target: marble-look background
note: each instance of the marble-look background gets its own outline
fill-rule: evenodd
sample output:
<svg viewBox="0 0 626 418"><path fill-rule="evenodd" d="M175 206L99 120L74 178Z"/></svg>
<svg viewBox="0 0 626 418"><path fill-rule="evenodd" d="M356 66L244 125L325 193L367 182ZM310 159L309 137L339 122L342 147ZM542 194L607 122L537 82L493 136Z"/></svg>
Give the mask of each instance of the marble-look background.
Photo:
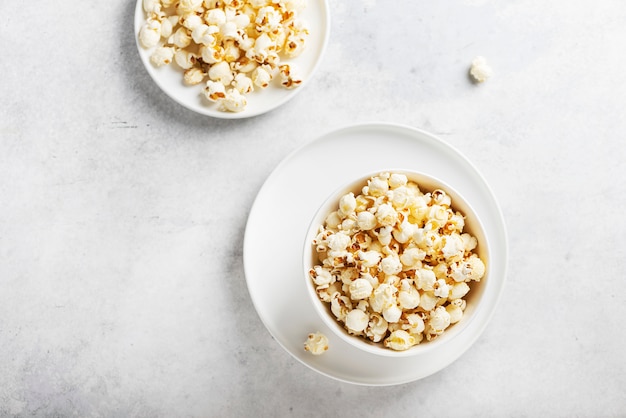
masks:
<svg viewBox="0 0 626 418"><path fill-rule="evenodd" d="M160 417L483 416L626 417L626 314L624 269L626 252L626 3L621 0L588 1L486 0L414 1L330 1L333 19L330 46L315 78L286 106L254 119L227 121L198 116L173 102L154 85L139 61L132 30L134 1L78 2L0 2L0 416ZM427 379L394 387L370 388L340 383L315 373L296 361L270 337L251 304L242 267L242 241L249 209L263 181L285 155L329 130L369 120L408 124L433 132L465 153L486 177L502 205L510 238L509 278L494 318L478 342L455 363ZM466 76L469 64L476 54L486 56L496 75L483 85L473 85Z"/></svg>

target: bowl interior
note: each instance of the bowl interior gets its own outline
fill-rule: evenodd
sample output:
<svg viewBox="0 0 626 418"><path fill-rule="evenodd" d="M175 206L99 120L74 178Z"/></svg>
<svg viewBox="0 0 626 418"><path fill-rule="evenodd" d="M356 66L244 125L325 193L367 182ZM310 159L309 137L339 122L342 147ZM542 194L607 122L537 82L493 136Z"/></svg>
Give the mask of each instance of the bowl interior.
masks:
<svg viewBox="0 0 626 418"><path fill-rule="evenodd" d="M479 217L470 204L463 196L445 182L420 172L403 169L387 169L365 174L335 190L322 204L314 215L306 235L303 252L304 277L308 294L315 309L321 319L338 337L359 349L382 356L401 357L416 355L435 348L450 341L467 327L476 313L480 308L480 301L485 292L489 279L490 266L489 261L489 246L485 232ZM380 343L373 343L365 338L349 334L342 324L336 320L327 303L323 302L317 295L314 284L309 276L309 270L319 263L317 254L312 242L316 235L319 227L323 224L328 214L337 209L341 197L347 193L352 192L356 195L361 193L361 189L367 184L367 180L383 172L404 174L409 180L418 184L420 190L424 193L439 189L444 190L452 199L452 208L465 216L465 225L463 231L469 233L477 239L478 245L473 252L477 254L485 264L485 274L481 281L470 283L471 290L464 298L467 304L462 319L458 322L448 327L440 336L430 341L424 341L404 351L397 351L385 347Z"/></svg>

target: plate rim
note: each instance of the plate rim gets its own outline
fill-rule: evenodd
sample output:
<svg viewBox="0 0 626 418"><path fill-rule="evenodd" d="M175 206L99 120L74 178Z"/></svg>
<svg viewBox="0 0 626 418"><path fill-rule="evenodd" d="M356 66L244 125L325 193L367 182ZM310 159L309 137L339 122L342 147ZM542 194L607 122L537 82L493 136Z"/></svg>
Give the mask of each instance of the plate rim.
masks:
<svg viewBox="0 0 626 418"><path fill-rule="evenodd" d="M482 174L472 162L455 147L431 132L405 124L373 121L346 125L324 132L313 139L301 145L286 155L269 174L261 186L250 209L245 228L243 243L243 260L246 285L253 305L259 317L267 330L275 341L296 360L314 371L337 381L364 386L388 386L402 384L422 379L443 369L463 355L476 341L483 333L499 305L507 278L509 251L509 240L503 213L501 208L492 189ZM472 175L476 176L489 199L489 208L499 215L493 223L494 231L498 233L500 243L501 261L499 283L495 293L492 297L493 302L491 308L472 336L460 350L456 350L455 355L441 366L418 377L378 382L347 378L330 373L315 367L312 363L298 356L284 344L269 325L260 308L257 297L251 287L250 246L252 223L262 196L282 170L297 156L308 148L330 137L341 136L364 129L369 130L381 130L387 133L391 130L400 131L410 136L419 143L427 140L431 146L435 145L442 154L452 152L456 158L462 159L472 171ZM412 359L412 357L397 357L398 361Z"/></svg>

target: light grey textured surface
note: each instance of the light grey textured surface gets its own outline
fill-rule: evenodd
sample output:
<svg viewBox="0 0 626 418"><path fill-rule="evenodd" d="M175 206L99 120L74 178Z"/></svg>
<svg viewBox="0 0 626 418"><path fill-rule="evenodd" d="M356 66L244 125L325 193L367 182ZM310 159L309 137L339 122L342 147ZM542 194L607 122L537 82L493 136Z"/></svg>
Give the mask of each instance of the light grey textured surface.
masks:
<svg viewBox="0 0 626 418"><path fill-rule="evenodd" d="M626 4L622 1L515 1L461 0L441 2L330 1L333 21L327 54L315 77L293 101L271 113L248 120L224 121L199 116L174 103L153 84L138 59L132 27L133 1L71 2L1 2L0 7L0 320L0 416L213 417L274 416L516 416L607 417L626 416L626 341L623 267L626 259L626 148L623 141L626 130ZM285 155L330 129L374 120L407 124L431 131L464 152L489 181L504 211L510 240L509 277L500 305L486 332L463 357L444 370L421 381L389 388L369 388L334 382L302 366L274 342L251 306L242 266L242 244L248 212L262 182ZM473 85L466 74L475 55L484 55L496 73L485 85Z"/></svg>

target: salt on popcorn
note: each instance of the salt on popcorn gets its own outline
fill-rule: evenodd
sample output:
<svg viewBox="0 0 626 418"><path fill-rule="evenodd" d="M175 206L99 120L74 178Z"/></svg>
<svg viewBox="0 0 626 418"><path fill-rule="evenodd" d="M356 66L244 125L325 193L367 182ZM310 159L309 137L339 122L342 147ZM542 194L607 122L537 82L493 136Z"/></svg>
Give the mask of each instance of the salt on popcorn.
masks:
<svg viewBox="0 0 626 418"><path fill-rule="evenodd" d="M471 289L470 284L481 280L485 274L485 264L474 251L478 244L477 239L464 231L464 216L453 208L452 198L443 190L421 191L419 185L400 173L381 173L370 178L359 195L352 192L342 195L336 208L319 228L312 244L319 262L308 272L320 299L329 305L331 312L350 334L382 345L393 350L405 350L424 341L430 341L441 335L452 325L461 321L467 304L465 298Z"/></svg>
<svg viewBox="0 0 626 418"><path fill-rule="evenodd" d="M301 85L304 80L296 64L284 60L298 57L304 49L309 35L309 29L300 16L306 5L306 0L142 0L146 18L138 34L139 44L146 49L151 49L150 62L157 67L166 66L173 62L183 70L184 84L191 85L206 84L202 91L208 101L218 103L220 110L231 112L242 112L247 106L247 96L257 87L262 90L268 87L275 78L283 88L292 89ZM215 86L214 81L224 85L223 91Z"/></svg>

